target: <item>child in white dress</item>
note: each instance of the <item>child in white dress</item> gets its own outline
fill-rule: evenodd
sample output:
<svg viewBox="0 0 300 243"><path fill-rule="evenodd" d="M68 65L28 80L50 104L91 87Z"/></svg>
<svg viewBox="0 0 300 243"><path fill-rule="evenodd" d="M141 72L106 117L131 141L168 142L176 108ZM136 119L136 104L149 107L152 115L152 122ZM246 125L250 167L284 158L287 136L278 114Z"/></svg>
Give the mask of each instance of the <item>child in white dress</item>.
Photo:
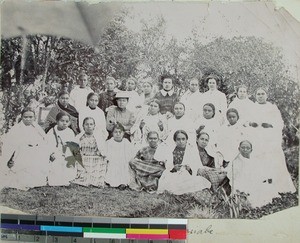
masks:
<svg viewBox="0 0 300 243"><path fill-rule="evenodd" d="M76 164L69 161L73 156L69 147L68 146L68 142L75 142L75 134L71 128L69 128L70 122L70 118L69 114L64 112L57 113L56 120L57 124L47 133L48 141L49 146L52 152L50 156L50 161L48 179L48 184L51 186L66 186L70 184L70 181L74 180L76 176Z"/></svg>

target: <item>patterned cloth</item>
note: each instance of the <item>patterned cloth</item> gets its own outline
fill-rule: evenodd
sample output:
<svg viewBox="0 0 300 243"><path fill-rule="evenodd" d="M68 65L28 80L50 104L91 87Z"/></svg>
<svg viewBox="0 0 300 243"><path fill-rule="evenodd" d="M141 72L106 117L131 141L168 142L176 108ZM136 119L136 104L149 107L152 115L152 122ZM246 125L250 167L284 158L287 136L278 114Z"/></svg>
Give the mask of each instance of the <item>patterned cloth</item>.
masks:
<svg viewBox="0 0 300 243"><path fill-rule="evenodd" d="M204 167L199 169L198 170L197 175L205 178L211 182L211 189L215 192L222 183L226 177L227 173L226 172L215 169L215 168Z"/></svg>
<svg viewBox="0 0 300 243"><path fill-rule="evenodd" d="M80 142L81 152L82 156L95 156L100 155L100 154L95 137L92 135L93 136L89 136L85 134L80 138Z"/></svg>
<svg viewBox="0 0 300 243"><path fill-rule="evenodd" d="M176 165L181 165L182 163L185 151L185 148L182 148L176 147L173 152L173 164Z"/></svg>
<svg viewBox="0 0 300 243"><path fill-rule="evenodd" d="M72 181L73 183L85 186L94 185L92 186L100 187L104 186L104 182L107 166L107 161L104 157L100 156L83 156L82 159L84 167L78 166L77 169L77 174L76 179Z"/></svg>
<svg viewBox="0 0 300 243"><path fill-rule="evenodd" d="M145 189L147 191L156 191L158 186L158 181L162 174L165 169L164 163L156 161L153 158L157 148L152 148L149 146L143 148L139 150L134 159L130 161L129 165L130 167L132 178L130 185L131 188L137 190L141 190Z"/></svg>

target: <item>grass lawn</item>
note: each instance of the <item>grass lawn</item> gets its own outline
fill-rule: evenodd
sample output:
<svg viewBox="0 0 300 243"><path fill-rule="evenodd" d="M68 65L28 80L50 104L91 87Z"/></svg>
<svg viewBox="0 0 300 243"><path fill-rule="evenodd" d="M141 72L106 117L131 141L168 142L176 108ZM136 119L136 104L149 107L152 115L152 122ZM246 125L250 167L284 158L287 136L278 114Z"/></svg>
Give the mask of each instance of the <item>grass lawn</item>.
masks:
<svg viewBox="0 0 300 243"><path fill-rule="evenodd" d="M230 207L219 194L213 194L208 190L195 193L191 193L178 196L167 193L161 194L151 194L144 192L139 192L128 189L122 191L118 189L105 187L106 188L85 187L73 184L65 187L45 187L35 188L25 191L9 188L5 188L1 191L0 198L0 204L15 209L20 210L27 214L50 215L89 216L114 217L147 217L182 218L230 218ZM272 203L260 208L251 209L243 204L238 207L238 218L254 219L286 209L291 207L298 206L298 191L295 193L282 193L280 198L274 198ZM286 150L287 163L290 173L298 190L298 149Z"/></svg>

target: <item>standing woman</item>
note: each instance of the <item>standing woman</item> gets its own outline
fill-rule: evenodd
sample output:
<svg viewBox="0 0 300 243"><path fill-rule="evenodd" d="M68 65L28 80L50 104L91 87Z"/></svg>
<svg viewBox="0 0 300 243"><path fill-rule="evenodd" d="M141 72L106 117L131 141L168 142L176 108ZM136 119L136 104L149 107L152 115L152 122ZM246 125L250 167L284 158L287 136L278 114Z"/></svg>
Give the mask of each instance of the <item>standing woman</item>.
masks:
<svg viewBox="0 0 300 243"><path fill-rule="evenodd" d="M256 91L256 100L253 112L251 121L248 125L252 128L250 132L253 136L253 141L255 141L255 144L258 149L257 155L261 157L264 163L269 163L267 167L272 173L272 182L277 189L278 192L295 192L295 188L291 179L291 177L287 169L285 157L282 147L282 131L284 124L282 119L281 114L277 106L267 101L268 96L266 89L262 88L258 88Z"/></svg>
<svg viewBox="0 0 300 243"><path fill-rule="evenodd" d="M215 107L216 114L216 118L219 120L220 124L224 124L227 107L227 102L225 94L219 91L218 88L218 84L219 80L216 76L212 75L211 75L206 78L206 83L208 87L209 90L202 94L202 100L203 104L208 103L212 103Z"/></svg>
<svg viewBox="0 0 300 243"><path fill-rule="evenodd" d="M76 109L76 108L69 104L70 95L67 91L63 91L59 93L57 102L54 107L52 107L46 118L44 126L44 129L46 133L53 127L56 125L56 118L57 114L61 112L65 112L69 114L70 118L70 128L75 132L73 133L78 134L80 131L78 123L78 113Z"/></svg>
<svg viewBox="0 0 300 243"><path fill-rule="evenodd" d="M165 191L169 191L171 193L179 195L186 193L200 191L206 188L210 188L211 184L208 180L201 176L197 176L197 172L198 168L202 167L197 149L192 144L188 143L188 134L183 130L178 130L173 134L173 139L175 143L175 146L166 147L161 146L154 156L154 160L165 162L166 168L159 182L157 193L161 193Z"/></svg>
<svg viewBox="0 0 300 243"><path fill-rule="evenodd" d="M144 105L149 103L153 98L154 97L153 88L153 80L150 78L146 79L145 79L142 84L142 89L143 91L141 95Z"/></svg>
<svg viewBox="0 0 300 243"><path fill-rule="evenodd" d="M19 189L23 190L27 190L34 187L45 186L46 184L46 178L48 171L49 156L50 154L47 147L46 138L46 134L35 121L35 111L31 108L27 107L22 112L22 118L21 122L13 126L8 133L3 136L3 146L1 158L1 168L0 185Z"/></svg>
<svg viewBox="0 0 300 243"><path fill-rule="evenodd" d="M248 97L247 88L245 85L241 85L239 86L238 86L236 91L237 93L237 95L235 99L229 104L229 108L234 108L238 111L240 122L244 123L250 120L251 112L253 110L254 104Z"/></svg>
<svg viewBox="0 0 300 243"><path fill-rule="evenodd" d="M95 123L95 128L99 133L101 135L101 139L106 140L108 136L108 133L106 129L106 121L104 112L97 106L99 102L99 95L93 92L88 94L87 99L86 106L80 111L79 116L79 123L81 126L81 131L83 131L83 121L84 121L86 117L91 117L94 119Z"/></svg>

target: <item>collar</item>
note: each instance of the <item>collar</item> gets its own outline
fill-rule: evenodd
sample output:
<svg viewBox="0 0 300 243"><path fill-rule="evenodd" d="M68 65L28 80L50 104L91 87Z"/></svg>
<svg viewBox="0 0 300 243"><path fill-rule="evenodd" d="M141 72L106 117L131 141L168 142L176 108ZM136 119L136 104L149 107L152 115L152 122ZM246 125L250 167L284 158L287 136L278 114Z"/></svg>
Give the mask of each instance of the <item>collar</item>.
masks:
<svg viewBox="0 0 300 243"><path fill-rule="evenodd" d="M166 96L168 94L170 96L172 96L174 92L174 88L173 87L170 91L166 91L163 89L160 91L163 96Z"/></svg>

